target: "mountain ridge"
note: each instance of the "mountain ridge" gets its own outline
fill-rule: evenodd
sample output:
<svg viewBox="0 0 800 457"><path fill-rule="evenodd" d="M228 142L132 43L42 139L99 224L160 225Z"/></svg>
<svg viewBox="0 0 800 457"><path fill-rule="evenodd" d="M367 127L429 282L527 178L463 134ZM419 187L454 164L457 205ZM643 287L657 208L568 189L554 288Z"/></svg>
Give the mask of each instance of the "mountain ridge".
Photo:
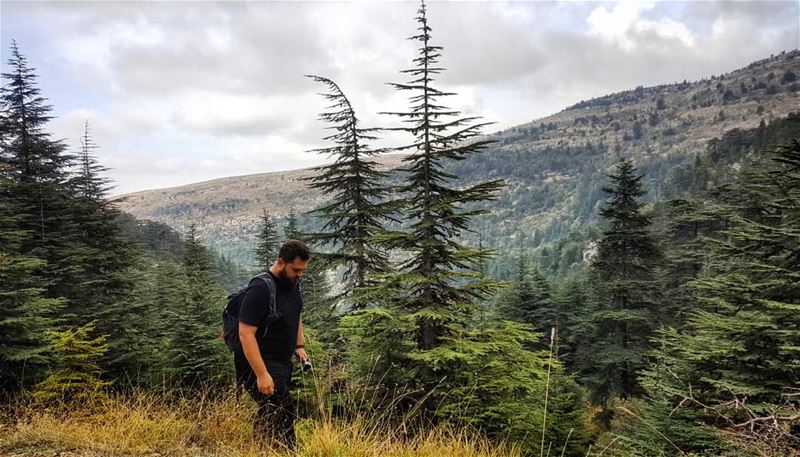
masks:
<svg viewBox="0 0 800 457"><path fill-rule="evenodd" d="M708 141L734 129L755 128L759 123L786 116L800 105L800 51L793 49L721 75L695 81L636 88L577 103L557 113L486 135L497 142L488 150L449 167L466 183L503 177L507 185L500 198L489 207L490 214L474 221L473 228L493 247L504 247L519 234L533 247L595 219L605 175L618 157L631 157L641 172L646 174L650 200L663 197L662 188L673 168L686 163L706 147ZM163 222L183 232L194 221L203 241L242 263L247 263L260 217L265 208L273 217L284 218L292 208L298 213L307 212L325 201L324 196L305 187L303 179L312 175L312 168L222 178L170 188L130 193L111 199L118 208L139 218ZM385 169L398 168L402 154L379 158ZM314 221L308 219L302 222L313 225Z"/></svg>

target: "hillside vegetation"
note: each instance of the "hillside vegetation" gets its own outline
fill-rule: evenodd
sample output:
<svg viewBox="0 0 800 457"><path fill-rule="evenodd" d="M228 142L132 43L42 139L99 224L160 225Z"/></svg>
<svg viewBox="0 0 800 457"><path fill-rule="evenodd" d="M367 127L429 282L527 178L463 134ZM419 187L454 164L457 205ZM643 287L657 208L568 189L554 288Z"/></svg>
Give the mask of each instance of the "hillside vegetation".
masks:
<svg viewBox="0 0 800 457"><path fill-rule="evenodd" d="M648 202L665 196L664 185L671 171L677 166L691 162L697 154L705 150L707 142L732 130L754 128L761 123L786 116L800 105L800 51L795 50L752 63L744 68L702 80L635 89L579 103L556 114L489 135L496 142L486 152L447 166L467 183L502 178L507 184L498 201L491 202L491 215L476 218L472 226L482 237L484 245L501 248L522 245L530 249L567 235L571 230L596 219L596 211L602 198L600 190L617 157L628 157L647 176ZM163 222L180 231L195 222L201 240L238 262L249 266L259 219L265 208L273 217L285 219L292 208L299 215L321 205L327 199L301 181L316 171L310 169L233 177L178 187L139 192L114 198L116 206L138 218ZM387 168L398 168L402 156L388 156L378 159ZM312 230L317 222L312 219L303 219L303 225ZM478 234L466 234L477 245Z"/></svg>

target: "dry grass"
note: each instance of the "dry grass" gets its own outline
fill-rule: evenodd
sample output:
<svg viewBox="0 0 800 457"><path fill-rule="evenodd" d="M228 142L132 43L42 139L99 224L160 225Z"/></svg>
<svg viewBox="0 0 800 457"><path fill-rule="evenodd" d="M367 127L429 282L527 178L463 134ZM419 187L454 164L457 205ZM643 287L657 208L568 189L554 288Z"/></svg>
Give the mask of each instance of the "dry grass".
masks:
<svg viewBox="0 0 800 457"><path fill-rule="evenodd" d="M150 393L138 393L133 395L111 397L90 405L45 407L31 402L7 407L0 418L0 456L56 456L215 456L282 456L289 455L321 457L409 457L413 456L448 457L516 457L520 453L490 443L482 438L463 431L436 429L415 437L405 437L378 417L358 416L346 421L335 419L328 414L322 414L323 419L306 419L298 422L298 451L291 454L258 442L252 439L252 421L256 405L246 397L238 401L232 394L215 398L205 395L187 397Z"/></svg>

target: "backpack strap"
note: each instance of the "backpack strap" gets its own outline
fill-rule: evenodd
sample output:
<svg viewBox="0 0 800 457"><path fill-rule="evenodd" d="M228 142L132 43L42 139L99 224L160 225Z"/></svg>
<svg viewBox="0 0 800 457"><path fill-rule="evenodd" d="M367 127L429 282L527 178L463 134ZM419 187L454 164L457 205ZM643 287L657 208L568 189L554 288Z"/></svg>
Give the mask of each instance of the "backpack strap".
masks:
<svg viewBox="0 0 800 457"><path fill-rule="evenodd" d="M267 305L267 324L275 321L281 317L280 313L277 309L276 297L277 293L276 286L274 279L269 272L263 272L254 277L251 283L257 280L266 286L269 293L269 301ZM269 325L265 326L264 336L265 336Z"/></svg>

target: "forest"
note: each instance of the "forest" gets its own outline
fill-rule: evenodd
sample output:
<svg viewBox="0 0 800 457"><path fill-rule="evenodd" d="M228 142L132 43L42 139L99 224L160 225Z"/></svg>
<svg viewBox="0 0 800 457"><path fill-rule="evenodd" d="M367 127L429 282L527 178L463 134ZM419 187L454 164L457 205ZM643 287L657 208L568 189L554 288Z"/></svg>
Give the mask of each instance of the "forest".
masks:
<svg viewBox="0 0 800 457"><path fill-rule="evenodd" d="M659 199L645 200L650 173L642 157L618 157L613 172L587 184L603 201L599 208L574 203L598 218L552 242L495 250L469 222L496 209L505 171L495 180L476 182L458 164L468 156L483 155L488 166L503 157L491 157L494 138L485 135L486 122L445 106L450 93L436 87L442 48L435 45L424 4L416 17L418 53L393 87L408 96L408 109L390 114L409 141L390 150L373 147L381 131L362 125L342 88L324 76L308 76L322 88L329 107L318 118L331 130L319 152L336 158L306 182L331 198L307 215L291 215L285 223L264 212L253 258L257 269L236 264L203 244L193 222L185 233L119 212L107 199L109 187L88 120L78 145L69 145L47 133L53 109L38 88L37 73L14 42L0 94L0 376L0 451L33 456L50 449L88 455L262 455L281 451L255 448L246 429L254 405L233 396L233 358L218 337L225 298L274 262L283 239L303 239L314 251L302 284L308 351L316 367L311 375L296 374L295 390L301 413L298 455L747 456L800 454L800 113L715 138L688 163L663 174ZM380 171L373 159L384 152L408 152L401 170Z"/></svg>

